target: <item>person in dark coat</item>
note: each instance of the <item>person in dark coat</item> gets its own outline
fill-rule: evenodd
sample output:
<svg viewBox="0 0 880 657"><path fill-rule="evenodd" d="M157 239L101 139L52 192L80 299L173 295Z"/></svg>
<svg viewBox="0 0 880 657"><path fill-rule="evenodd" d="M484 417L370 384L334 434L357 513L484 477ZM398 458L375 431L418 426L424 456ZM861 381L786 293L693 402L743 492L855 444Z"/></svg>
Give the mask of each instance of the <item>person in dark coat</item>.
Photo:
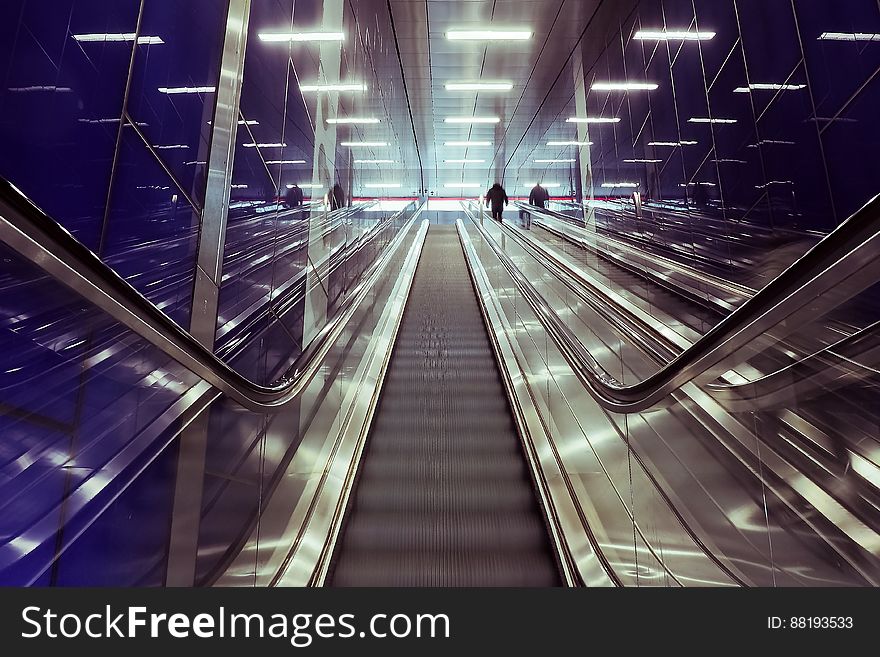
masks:
<svg viewBox="0 0 880 657"><path fill-rule="evenodd" d="M491 207L492 218L502 222L504 206L508 204L509 200L505 190L499 183L495 183L490 190L485 193L485 203L487 207Z"/></svg>
<svg viewBox="0 0 880 657"><path fill-rule="evenodd" d="M333 188L327 192L327 201L330 211L337 210L345 205L345 194L341 187L338 183L333 185Z"/></svg>
<svg viewBox="0 0 880 657"><path fill-rule="evenodd" d="M546 189L542 187L540 183L537 183L531 190L529 198L529 204L539 208L544 208L550 197ZM526 230L530 229L531 221L531 213L525 210L523 214L524 226Z"/></svg>
<svg viewBox="0 0 880 657"><path fill-rule="evenodd" d="M304 197L303 190L296 184L293 185L288 191L286 197L286 202L289 208L294 208L299 207L303 205Z"/></svg>

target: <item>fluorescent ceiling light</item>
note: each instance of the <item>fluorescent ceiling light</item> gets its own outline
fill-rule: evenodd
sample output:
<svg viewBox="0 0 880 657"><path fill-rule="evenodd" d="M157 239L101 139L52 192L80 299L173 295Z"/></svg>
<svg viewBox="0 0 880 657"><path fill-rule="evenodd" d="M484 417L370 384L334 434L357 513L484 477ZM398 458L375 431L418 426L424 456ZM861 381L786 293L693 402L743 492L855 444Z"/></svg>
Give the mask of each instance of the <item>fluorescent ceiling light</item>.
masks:
<svg viewBox="0 0 880 657"><path fill-rule="evenodd" d="M485 159L448 159L443 161L446 163L457 163L462 164L475 163L473 164L481 163L485 163Z"/></svg>
<svg viewBox="0 0 880 657"><path fill-rule="evenodd" d="M847 41L871 41L880 42L880 34L874 33L850 33L826 32L818 36L818 40Z"/></svg>
<svg viewBox="0 0 880 657"><path fill-rule="evenodd" d="M762 83L755 83L750 85L747 87L738 87L734 89L734 93L748 93L754 90L799 90L803 89L807 86L803 84L784 84Z"/></svg>
<svg viewBox="0 0 880 657"><path fill-rule="evenodd" d="M599 124L604 123L617 123L621 121L621 118L596 117L571 117L566 120L567 123L595 123Z"/></svg>
<svg viewBox="0 0 880 657"><path fill-rule="evenodd" d="M356 159L353 163L362 164L391 164L395 162L394 160L384 159L362 159L358 160Z"/></svg>
<svg viewBox="0 0 880 657"><path fill-rule="evenodd" d="M551 147L555 146L592 146L594 142L567 141L566 141L549 141L546 145Z"/></svg>
<svg viewBox="0 0 880 657"><path fill-rule="evenodd" d="M186 166L198 166L205 165L208 163L205 161L191 161L183 163Z"/></svg>
<svg viewBox="0 0 880 657"><path fill-rule="evenodd" d="M762 145L794 145L797 143L793 141L781 140L771 140L761 140L756 144L750 144L746 147L752 148L756 148Z"/></svg>
<svg viewBox="0 0 880 657"><path fill-rule="evenodd" d="M663 29L661 30L641 30L636 32L634 38L640 40L656 40L660 41L675 40L709 40L715 37L716 33L709 31L701 32L699 31L693 32L686 30L669 30Z"/></svg>
<svg viewBox="0 0 880 657"><path fill-rule="evenodd" d="M382 187L391 188L397 188L401 187L401 183L368 183L363 185L366 188L384 188Z"/></svg>
<svg viewBox="0 0 880 657"><path fill-rule="evenodd" d="M120 122L120 118L104 118L96 119L80 118L76 120L81 123L90 124L116 124ZM136 122L136 125L140 127L146 127L150 125L145 122Z"/></svg>
<svg viewBox="0 0 880 657"><path fill-rule="evenodd" d="M728 163L745 164L749 163L745 160L728 158L720 158L711 160L716 163Z"/></svg>
<svg viewBox="0 0 880 657"><path fill-rule="evenodd" d="M774 180L762 185L755 185L756 189L763 189L768 187L772 185L792 185L795 183L792 181L782 181Z"/></svg>
<svg viewBox="0 0 880 657"><path fill-rule="evenodd" d="M340 142L340 145L344 147L383 147L388 146L388 142Z"/></svg>
<svg viewBox="0 0 880 657"><path fill-rule="evenodd" d="M591 85L591 90L596 91L634 91L643 90L648 91L657 89L658 85L654 83L624 82L596 82Z"/></svg>
<svg viewBox="0 0 880 657"><path fill-rule="evenodd" d="M648 146L663 147L676 147L688 145L697 145L698 142L694 141L667 142L662 141L653 141L648 143Z"/></svg>
<svg viewBox="0 0 880 657"><path fill-rule="evenodd" d="M199 86L195 87L161 87L157 89L161 93L170 95L183 94L210 93L214 93L217 89L213 86Z"/></svg>
<svg viewBox="0 0 880 657"><path fill-rule="evenodd" d="M332 41L341 41L345 39L344 32L300 32L296 33L282 32L280 33L259 33L258 37L261 41L268 42L309 42Z"/></svg>
<svg viewBox="0 0 880 657"><path fill-rule="evenodd" d="M376 124L381 121L377 118L365 117L345 117L341 118L329 119L325 120L329 124Z"/></svg>
<svg viewBox="0 0 880 657"><path fill-rule="evenodd" d="M285 143L254 143L252 142L243 144L243 147L248 148L282 148L288 145Z"/></svg>
<svg viewBox="0 0 880 657"><path fill-rule="evenodd" d="M446 32L447 39L452 40L502 40L506 41L513 40L529 40L532 36L532 31L524 30L451 30Z"/></svg>
<svg viewBox="0 0 880 657"><path fill-rule="evenodd" d="M164 42L159 36L142 36L138 37L133 33L108 33L106 34L76 34L72 37L79 42L133 42L137 37L137 44L143 44L154 45L163 44Z"/></svg>
<svg viewBox="0 0 880 657"><path fill-rule="evenodd" d="M603 188L635 188L639 187L639 183L629 182L618 182L614 183L604 183L600 186Z"/></svg>
<svg viewBox="0 0 880 657"><path fill-rule="evenodd" d="M447 117L445 120L446 123L455 124L468 124L472 123L479 124L495 124L500 122L500 117Z"/></svg>
<svg viewBox="0 0 880 657"><path fill-rule="evenodd" d="M310 92L314 91L319 92L330 92L363 91L367 91L367 86L362 83L337 83L333 84L308 84L299 86L302 92Z"/></svg>
<svg viewBox="0 0 880 657"><path fill-rule="evenodd" d="M737 119L715 118L711 118L693 117L688 120L689 123L712 124L733 124L737 123Z"/></svg>
<svg viewBox="0 0 880 657"><path fill-rule="evenodd" d="M296 164L304 164L307 162L304 160L270 160L265 162L268 165L275 165Z"/></svg>
<svg viewBox="0 0 880 657"><path fill-rule="evenodd" d="M488 147L492 146L492 143L488 141L452 141L448 142L445 142L444 146L461 147Z"/></svg>
<svg viewBox="0 0 880 657"><path fill-rule="evenodd" d="M296 184L301 188L306 188L311 189L318 188L322 188L322 185L313 183L300 183ZM287 184L285 188L290 189L294 187L294 184Z"/></svg>
<svg viewBox="0 0 880 657"><path fill-rule="evenodd" d="M664 160L658 159L624 159L623 162L626 163L660 163Z"/></svg>
<svg viewBox="0 0 880 657"><path fill-rule="evenodd" d="M573 159L537 159L533 162L542 164L549 163L572 163L576 161Z"/></svg>
<svg viewBox="0 0 880 657"><path fill-rule="evenodd" d="M73 91L71 87L60 87L53 85L31 85L33 86L19 87L11 87L7 89L11 92L35 92L42 91L68 93Z"/></svg>
<svg viewBox="0 0 880 657"><path fill-rule="evenodd" d="M483 185L479 183L447 183L443 186L446 188L481 188Z"/></svg>
<svg viewBox="0 0 880 657"><path fill-rule="evenodd" d="M444 84L447 91L508 91L512 90L513 86L512 82L452 82Z"/></svg>
<svg viewBox="0 0 880 657"><path fill-rule="evenodd" d="M152 148L159 150L180 150L189 149L189 146L184 144L175 144L171 145L153 145Z"/></svg>
<svg viewBox="0 0 880 657"><path fill-rule="evenodd" d="M247 189L249 185L245 184L232 184L230 189Z"/></svg>
<svg viewBox="0 0 880 657"><path fill-rule="evenodd" d="M237 125L251 125L251 126L260 124L259 121L255 120L239 120ZM208 121L207 123L208 125L212 125L213 121Z"/></svg>

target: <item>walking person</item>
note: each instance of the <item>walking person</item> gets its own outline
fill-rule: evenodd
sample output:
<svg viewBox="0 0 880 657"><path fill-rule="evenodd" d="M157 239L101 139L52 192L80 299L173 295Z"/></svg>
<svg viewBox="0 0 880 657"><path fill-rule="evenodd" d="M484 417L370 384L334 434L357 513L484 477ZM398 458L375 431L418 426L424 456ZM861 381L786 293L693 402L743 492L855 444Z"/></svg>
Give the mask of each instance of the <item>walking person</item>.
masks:
<svg viewBox="0 0 880 657"><path fill-rule="evenodd" d="M509 200L507 194L501 184L496 182L489 191L485 194L485 203L487 207L491 207L492 218L502 223L504 206L509 204Z"/></svg>
<svg viewBox="0 0 880 657"><path fill-rule="evenodd" d="M338 210L345 205L345 194L340 185L337 182L327 193L325 197L325 201L330 211Z"/></svg>
<svg viewBox="0 0 880 657"><path fill-rule="evenodd" d="M304 198L304 194L301 188L297 184L293 184L288 190L286 197L286 203L289 208L295 208L303 205Z"/></svg>
<svg viewBox="0 0 880 657"><path fill-rule="evenodd" d="M543 209L550 198L548 191L538 182L531 190L529 198L529 204L535 207ZM524 228L530 231L531 223L531 213L525 210L524 215Z"/></svg>

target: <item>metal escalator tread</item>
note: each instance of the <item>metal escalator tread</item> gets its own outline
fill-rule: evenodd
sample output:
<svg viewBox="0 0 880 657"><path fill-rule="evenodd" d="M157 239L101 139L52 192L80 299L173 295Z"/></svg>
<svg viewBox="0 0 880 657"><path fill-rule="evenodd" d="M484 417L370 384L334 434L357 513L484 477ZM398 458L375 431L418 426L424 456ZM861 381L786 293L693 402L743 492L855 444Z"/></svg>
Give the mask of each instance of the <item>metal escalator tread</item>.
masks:
<svg viewBox="0 0 880 657"><path fill-rule="evenodd" d="M453 226L430 227L394 349L348 513L335 552L328 581L331 586L555 586L561 581L499 374L466 267L459 239Z"/></svg>

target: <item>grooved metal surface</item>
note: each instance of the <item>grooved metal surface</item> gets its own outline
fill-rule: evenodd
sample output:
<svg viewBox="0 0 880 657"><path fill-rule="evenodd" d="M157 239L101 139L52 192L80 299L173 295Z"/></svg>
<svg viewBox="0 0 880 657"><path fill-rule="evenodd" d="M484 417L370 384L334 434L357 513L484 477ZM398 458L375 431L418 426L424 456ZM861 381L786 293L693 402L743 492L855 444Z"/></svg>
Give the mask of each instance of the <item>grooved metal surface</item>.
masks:
<svg viewBox="0 0 880 657"><path fill-rule="evenodd" d="M505 394L454 226L432 226L427 236L363 458L350 509L338 543L328 583L335 586L559 586L558 570Z"/></svg>

